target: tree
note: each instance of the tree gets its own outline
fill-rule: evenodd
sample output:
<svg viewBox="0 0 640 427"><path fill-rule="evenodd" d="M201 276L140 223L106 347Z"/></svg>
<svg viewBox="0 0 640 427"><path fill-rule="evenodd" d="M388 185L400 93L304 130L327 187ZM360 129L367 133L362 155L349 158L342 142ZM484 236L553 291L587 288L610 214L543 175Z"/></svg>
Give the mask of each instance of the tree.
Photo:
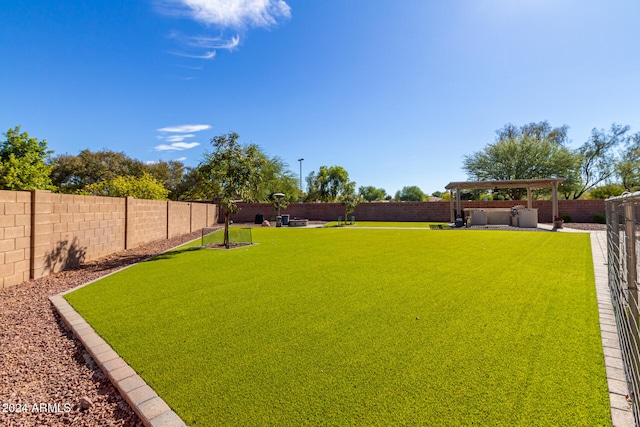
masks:
<svg viewBox="0 0 640 427"><path fill-rule="evenodd" d="M630 129L629 126L621 126L613 123L609 132L602 130L592 129L591 137L578 149L577 154L579 165L578 167L577 180L571 180L561 186L561 190L565 193L565 197L568 198L572 195L573 200L581 197L584 193L610 179L615 174L616 154L615 150L625 138L626 132Z"/></svg>
<svg viewBox="0 0 640 427"><path fill-rule="evenodd" d="M204 180L205 185L209 187L207 191L217 194L220 203L225 209L224 245L229 248L229 225L230 215L238 212L237 199L250 200L256 198L262 171L265 163L264 157L256 145L243 146L238 142L239 134L232 132L212 138L211 143L215 150L213 153L206 153L205 158L199 167Z"/></svg>
<svg viewBox="0 0 640 427"><path fill-rule="evenodd" d="M77 193L88 185L114 179L119 176L127 176L142 177L143 173L147 170L142 162L131 158L122 152L116 152L109 150L103 150L95 152L85 149L76 156L66 154L57 156L52 161L52 180L62 193Z"/></svg>
<svg viewBox="0 0 640 427"><path fill-rule="evenodd" d="M341 194L343 194L349 183L349 178L348 173L342 166L330 166L332 167L321 166L317 174L313 171L308 175L306 179L308 187L308 191L307 200L312 201L319 200L325 202L335 202Z"/></svg>
<svg viewBox="0 0 640 427"><path fill-rule="evenodd" d="M423 191L417 186L404 186L401 190L396 192L395 197L395 201L424 201L428 198Z"/></svg>
<svg viewBox="0 0 640 427"><path fill-rule="evenodd" d="M638 189L640 186L640 133L637 133L628 138L627 146L621 155L620 161L616 164L615 169L617 175L621 180L623 187L631 191Z"/></svg>
<svg viewBox="0 0 640 427"><path fill-rule="evenodd" d="M55 189L50 178L51 167L44 162L51 152L47 150L47 144L45 140L39 141L35 138L30 138L27 132L20 133L21 127L17 126L3 134L7 139L0 144L0 189L12 190Z"/></svg>
<svg viewBox="0 0 640 427"><path fill-rule="evenodd" d="M179 200L181 195L182 188L181 185L185 172L185 168L182 162L173 160L167 161L160 161L144 164L144 170L161 183L169 192L168 196L170 200Z"/></svg>
<svg viewBox="0 0 640 427"><path fill-rule="evenodd" d="M273 202L274 199L273 194L282 192L285 196L281 201L281 207L287 206L284 203L297 201L299 197L298 181L286 162L277 156L270 158L265 154L260 151L258 155L262 157L260 176L261 176L252 201L259 202Z"/></svg>
<svg viewBox="0 0 640 427"><path fill-rule="evenodd" d="M381 188L376 188L373 186L360 186L358 191L358 195L363 199L369 202L374 201L384 200L387 195L386 191Z"/></svg>
<svg viewBox="0 0 640 427"><path fill-rule="evenodd" d="M357 195L355 191L356 182L349 182L345 187L342 193L339 197L340 203L344 206L345 210L345 224L349 215L354 212L361 200L360 196Z"/></svg>
<svg viewBox="0 0 640 427"><path fill-rule="evenodd" d="M588 193L589 199L606 199L613 196L619 196L625 191L625 187L619 184L608 184L594 188Z"/></svg>
<svg viewBox="0 0 640 427"><path fill-rule="evenodd" d="M545 121L538 123L530 123L519 128L511 124L506 125L503 129L496 131L497 135L496 142L488 145L481 151L464 156L463 168L472 180L499 180L536 179L556 177L570 178L576 169L577 157L565 146L567 139L567 126L553 128ZM505 194L513 200L518 200L526 194L526 189L504 189Z"/></svg>
<svg viewBox="0 0 640 427"><path fill-rule="evenodd" d="M129 176L119 176L109 180L105 180L86 186L82 191L88 194L100 196L123 197L134 197L140 199L166 200L169 194L169 190L165 188L163 184L146 172L141 177Z"/></svg>

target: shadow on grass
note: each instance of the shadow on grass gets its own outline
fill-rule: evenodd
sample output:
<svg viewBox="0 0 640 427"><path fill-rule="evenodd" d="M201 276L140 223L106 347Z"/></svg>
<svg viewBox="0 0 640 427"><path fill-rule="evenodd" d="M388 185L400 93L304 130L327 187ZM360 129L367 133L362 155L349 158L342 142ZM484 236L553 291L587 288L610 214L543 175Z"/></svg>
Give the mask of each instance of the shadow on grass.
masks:
<svg viewBox="0 0 640 427"><path fill-rule="evenodd" d="M177 249L166 252L158 255L146 260L147 262L165 260L172 259L181 254L187 252L200 251L198 250L204 249L200 246L191 246L193 247L181 248Z"/></svg>
<svg viewBox="0 0 640 427"><path fill-rule="evenodd" d="M449 230L453 228L449 225L443 224L435 224L433 225L429 225L429 228L432 230Z"/></svg>

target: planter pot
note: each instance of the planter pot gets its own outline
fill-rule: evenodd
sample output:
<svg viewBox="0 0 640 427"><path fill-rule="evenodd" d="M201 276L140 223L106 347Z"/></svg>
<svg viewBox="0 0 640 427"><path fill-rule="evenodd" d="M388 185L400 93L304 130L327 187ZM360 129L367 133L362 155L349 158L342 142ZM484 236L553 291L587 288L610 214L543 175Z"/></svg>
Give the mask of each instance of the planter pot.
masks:
<svg viewBox="0 0 640 427"><path fill-rule="evenodd" d="M554 228L563 228L563 220L554 220L553 222Z"/></svg>

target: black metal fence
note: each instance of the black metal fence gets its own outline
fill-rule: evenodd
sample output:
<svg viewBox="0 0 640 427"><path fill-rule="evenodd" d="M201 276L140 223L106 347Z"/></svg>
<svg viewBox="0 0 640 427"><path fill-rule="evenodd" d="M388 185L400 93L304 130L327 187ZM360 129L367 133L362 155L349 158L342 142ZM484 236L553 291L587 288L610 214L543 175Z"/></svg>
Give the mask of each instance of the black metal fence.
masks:
<svg viewBox="0 0 640 427"><path fill-rule="evenodd" d="M625 374L628 384L635 425L640 427L640 343L638 285L638 254L640 250L640 191L606 199L607 227L608 269L609 284L619 337Z"/></svg>

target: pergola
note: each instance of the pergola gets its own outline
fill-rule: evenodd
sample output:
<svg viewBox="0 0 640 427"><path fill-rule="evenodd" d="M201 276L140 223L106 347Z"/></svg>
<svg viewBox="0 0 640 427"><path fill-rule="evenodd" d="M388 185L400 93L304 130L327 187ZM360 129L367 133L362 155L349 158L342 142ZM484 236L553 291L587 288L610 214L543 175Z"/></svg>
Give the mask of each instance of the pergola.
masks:
<svg viewBox="0 0 640 427"><path fill-rule="evenodd" d="M461 215L460 190L490 189L523 188L527 188L527 208L532 209L532 190L547 188L552 188L552 218L558 217L558 197L557 192L558 184L562 183L566 179L562 178L549 178L545 179L525 179L513 180L483 181L451 182L444 188L450 191L451 222L454 222L456 214ZM456 207L454 212L453 199L453 193L454 189L456 193Z"/></svg>

